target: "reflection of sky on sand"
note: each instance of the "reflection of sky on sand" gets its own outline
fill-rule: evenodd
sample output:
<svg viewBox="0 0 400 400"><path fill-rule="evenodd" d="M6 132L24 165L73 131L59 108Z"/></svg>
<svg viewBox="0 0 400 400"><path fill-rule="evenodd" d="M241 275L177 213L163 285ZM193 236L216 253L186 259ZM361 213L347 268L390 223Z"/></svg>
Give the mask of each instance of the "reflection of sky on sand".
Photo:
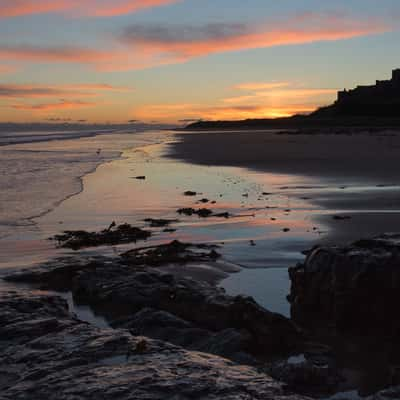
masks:
<svg viewBox="0 0 400 400"><path fill-rule="evenodd" d="M171 233L162 233L159 228L154 230L154 236L147 242L156 244L174 239L192 242L211 242L221 245L219 250L225 259L245 267L261 269L255 282L253 274L245 270L226 280L226 288L235 293L241 290L246 294L253 295L264 305L269 302L285 313L288 279L286 269L276 272L277 267L287 268L303 258L301 251L310 246L317 236L308 217L312 206L304 200L292 198L278 191L277 187L310 183L291 176L255 173L241 168L195 166L169 159L163 156L164 145L152 145L144 148L125 151L122 158L101 166L93 173L84 178L84 191L64 202L57 208L37 221L40 231L48 236L65 229L102 229L115 220L118 224L125 222L145 227L144 219L149 217L179 219L171 226L178 231ZM228 211L233 215L229 219L213 217L207 218L180 216L175 211L181 207L210 208L216 213ZM129 245L95 250L105 253L119 252L136 245ZM185 190L194 190L199 195L191 197L182 195ZM279 284L279 300L273 286ZM137 180L135 176L146 176L146 180ZM207 198L209 203L200 203L201 198ZM265 268L272 268L273 276Z"/></svg>
<svg viewBox="0 0 400 400"><path fill-rule="evenodd" d="M165 145L152 145L124 151L122 158L102 165L83 179L84 191L68 199L51 212L36 220L36 228L24 240L10 241L10 250L2 255L3 267L14 265L16 252L18 264L27 264L31 261L37 262L43 257L59 255L66 252L53 249L51 241L39 241L63 230L74 229L98 230L108 226L113 221L145 226L144 219L149 217L179 219L172 227L178 231L171 233L164 233L156 229L149 242L156 244L176 239L193 242L213 242L221 245L220 251L226 260L251 268L264 268L288 267L302 258L301 251L310 246L315 239L316 233L308 216L312 207L307 201L288 196L278 189L283 186L314 184L308 180L286 175L256 173L240 168L196 166L169 159L164 156ZM175 211L181 207L210 208L216 213L228 211L234 216L228 219L212 217L206 218L180 216ZM84 251L86 255L99 251L106 254L118 252L135 245L124 245ZM239 279L246 294L257 295L251 284L246 284L247 276L244 272L237 274ZM268 279L259 279L260 288L270 293ZM187 190L195 190L199 195L190 198L182 194ZM61 143L53 142L47 145L53 150L60 148ZM61 145L66 148L76 146L72 141ZM146 176L146 180L137 180L135 176ZM210 203L200 203L201 198L207 198ZM83 142L91 139L79 139Z"/></svg>

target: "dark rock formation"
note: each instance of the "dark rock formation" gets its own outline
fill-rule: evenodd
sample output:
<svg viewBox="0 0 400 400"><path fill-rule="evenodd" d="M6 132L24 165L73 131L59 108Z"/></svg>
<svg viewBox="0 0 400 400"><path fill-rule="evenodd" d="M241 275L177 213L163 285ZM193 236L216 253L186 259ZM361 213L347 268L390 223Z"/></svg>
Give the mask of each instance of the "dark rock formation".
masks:
<svg viewBox="0 0 400 400"><path fill-rule="evenodd" d="M112 326L129 329L132 334L138 336L145 336L175 344L186 349L200 351L212 354L216 354L237 362L247 364L257 364L256 360L243 350L247 348L248 343L251 338L247 332L231 328L215 332L203 328L199 328L194 324L167 312L148 308L144 308L129 318L113 321Z"/></svg>
<svg viewBox="0 0 400 400"><path fill-rule="evenodd" d="M11 275L6 279L17 282L33 282L45 288L57 288L61 285L71 290L76 301L88 304L114 322L114 326L119 326L118 320L124 326L130 329L143 329L146 334L165 339L157 330L166 324L175 329L179 326L180 334L184 336L187 329L197 329L199 333L192 346L198 349L214 349L219 354L227 355L223 346L218 344L225 340L231 347L230 353L249 353L249 359L254 356L260 359L275 354L284 354L296 349L302 341L302 335L293 323L285 317L268 311L260 306L251 298L239 296L234 297L226 295L223 289L204 283L189 279L177 278L149 267L131 267L121 262L103 262L97 261L82 265L69 265L41 268ZM137 313L149 308L156 311L142 315ZM206 337L203 344L199 339L203 332ZM144 324L136 325L134 321L140 321Z"/></svg>
<svg viewBox="0 0 400 400"><path fill-rule="evenodd" d="M177 210L177 213L183 215L189 216L198 215L199 217L206 218L210 217L223 218L227 219L231 217L232 215L228 212L215 213L210 209L205 208L197 209L197 210L193 208L182 208Z"/></svg>
<svg viewBox="0 0 400 400"><path fill-rule="evenodd" d="M141 248L137 248L126 252L121 255L125 262L131 266L145 265L150 266L159 266L169 264L186 264L192 262L205 262L217 260L220 256L216 251L217 246L211 245L185 243L175 240L169 243L156 246L150 246ZM206 252L199 250L209 250Z"/></svg>
<svg viewBox="0 0 400 400"><path fill-rule="evenodd" d="M30 400L37 399L60 400L89 399L150 400L173 399L223 399L228 400L261 399L300 400L304 397L285 393L281 386L268 376L250 367L237 365L219 357L197 352L190 352L171 344L142 337L135 337L125 330L99 329L78 320L68 312L66 303L58 297L52 296L19 295L15 293L0 294L0 398L10 400Z"/></svg>
<svg viewBox="0 0 400 400"><path fill-rule="evenodd" d="M197 192L189 190L187 191L186 191L183 193L185 197L186 196L190 197L197 196Z"/></svg>
<svg viewBox="0 0 400 400"><path fill-rule="evenodd" d="M205 218L209 217L213 214L212 210L205 208L197 209L197 210L193 208L180 208L182 209L178 209L177 212L179 214L188 216L197 215L200 217Z"/></svg>
<svg viewBox="0 0 400 400"><path fill-rule="evenodd" d="M124 224L117 226L113 222L110 227L99 232L88 232L83 230L69 231L65 231L61 234L56 235L50 239L57 241L60 247L73 249L74 250L78 250L82 248L93 247L105 245L114 245L134 242L147 239L151 236L151 232L142 229L137 227L134 227L128 224Z"/></svg>
<svg viewBox="0 0 400 400"><path fill-rule="evenodd" d="M347 247L316 247L308 254L304 263L290 269L290 278L292 283L291 292L289 297L292 307L292 315L295 320L309 325L316 320L320 325L324 322L333 325L340 330L357 332L363 335L382 333L387 336L396 336L400 330L400 320L396 317L400 300L400 235L385 235L378 238L367 240L361 240Z"/></svg>
<svg viewBox="0 0 400 400"><path fill-rule="evenodd" d="M173 223L175 223L179 222L178 220L174 219L160 219L146 218L144 221L147 223L152 227L166 227Z"/></svg>

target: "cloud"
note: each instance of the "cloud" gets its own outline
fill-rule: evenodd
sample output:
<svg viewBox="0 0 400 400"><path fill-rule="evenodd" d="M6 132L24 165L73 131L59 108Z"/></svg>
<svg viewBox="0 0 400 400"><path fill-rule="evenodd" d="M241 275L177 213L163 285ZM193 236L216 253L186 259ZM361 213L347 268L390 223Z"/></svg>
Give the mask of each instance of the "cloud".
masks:
<svg viewBox="0 0 400 400"><path fill-rule="evenodd" d="M230 24L226 23L208 24L200 26L150 25L135 24L128 27L110 43L108 49L105 45L102 50L79 46L59 46L47 47L31 45L0 45L0 60L9 61L20 61L34 63L69 63L83 65L102 71L119 71L139 69L186 62L194 58L220 53L288 45L298 45L322 41L335 41L382 33L390 30L391 26L381 21L373 19L360 20L337 14L318 14L310 13L280 21L267 23L256 26L239 23ZM243 90L254 89L249 86ZM279 82L272 85L280 85Z"/></svg>
<svg viewBox="0 0 400 400"><path fill-rule="evenodd" d="M8 65L0 65L0 74L6 74L15 72L18 69L14 66Z"/></svg>
<svg viewBox="0 0 400 400"><path fill-rule="evenodd" d="M279 89L281 88L275 89L272 87L267 91L259 91L255 90L252 94L241 96L235 96L226 98L222 101L226 103L233 103L237 104L244 103L248 103L254 101L258 102L263 101L270 101L279 102L283 104L289 104L300 100L323 97L329 96L329 98L337 93L337 89L326 88L306 88L291 86L288 82L288 88ZM264 87L261 83L259 87Z"/></svg>
<svg viewBox="0 0 400 400"><path fill-rule="evenodd" d="M174 104L145 105L134 110L136 116L145 120L154 119L166 122L177 121L183 123L189 123L200 119L213 120L231 120L286 117L296 114L305 114L313 111L322 104L331 102L338 89L314 88L308 88L301 85L288 82L252 82L238 84L232 88L237 91L249 91L248 95L242 95L225 98L213 105L191 104L184 103Z"/></svg>
<svg viewBox="0 0 400 400"><path fill-rule="evenodd" d="M314 110L315 106L308 104L302 104L283 106L278 106L258 104L242 105L219 105L209 106L197 104L161 104L157 105L150 105L139 107L134 110L134 114L138 117L145 120L156 120L166 122L172 122L176 121L185 122L190 122L197 121L201 119L210 120L234 120L260 118L272 118L289 116L295 114L299 114L308 113Z"/></svg>
<svg viewBox="0 0 400 400"><path fill-rule="evenodd" d="M121 87L117 87L106 84L84 84L66 85L44 86L35 85L13 84L0 84L0 98L6 98L10 99L15 98L38 98L61 97L74 97L78 96L85 97L99 96L97 92L112 91L125 91L129 88Z"/></svg>
<svg viewBox="0 0 400 400"><path fill-rule="evenodd" d="M321 41L333 41L380 33L387 31L391 28L380 21L368 20L359 21L344 16L307 14L309 15L298 17L264 26L253 27L245 24L212 24L196 27L189 26L133 25L125 29L118 38L120 42L111 50L99 50L76 46L45 47L28 45L6 46L0 46L0 60L22 61L36 63L64 63L85 64L104 71L140 69L162 65L186 62L193 58L217 53L287 45L303 44Z"/></svg>
<svg viewBox="0 0 400 400"><path fill-rule="evenodd" d="M304 44L322 41L335 41L385 32L391 29L387 24L375 19L359 20L335 13L325 14L307 13L277 22L271 22L256 26L241 24L229 24L225 23L215 24L208 24L203 26L145 25L138 24L132 25L123 31L120 38L122 42L130 46L135 50L149 58L153 57L154 61L184 62L196 57L219 53L279 46Z"/></svg>
<svg viewBox="0 0 400 400"><path fill-rule="evenodd" d="M247 83L242 83L235 86L233 88L241 90L250 91L268 89L272 89L286 87L290 85L290 83L288 82L249 82Z"/></svg>
<svg viewBox="0 0 400 400"><path fill-rule="evenodd" d="M26 15L52 13L58 13L75 16L102 17L108 17L133 13L146 9L168 5L178 2L180 0L0 0L0 18L16 17Z"/></svg>
<svg viewBox="0 0 400 400"><path fill-rule="evenodd" d="M9 107L18 110L44 112L56 110L75 109L87 107L91 107L96 105L96 103L90 102L78 101L74 101L60 100L59 102L55 103L30 104L20 103L10 105Z"/></svg>
<svg viewBox="0 0 400 400"><path fill-rule="evenodd" d="M132 50L126 47L117 46L112 50L98 50L80 46L56 46L48 47L32 45L17 45L13 46L0 44L0 60L13 61L28 63L43 64L68 64L85 65L93 69L101 71L123 71L141 69L154 65L154 58L149 59L145 55L138 53L133 53ZM161 60L158 64L164 64Z"/></svg>

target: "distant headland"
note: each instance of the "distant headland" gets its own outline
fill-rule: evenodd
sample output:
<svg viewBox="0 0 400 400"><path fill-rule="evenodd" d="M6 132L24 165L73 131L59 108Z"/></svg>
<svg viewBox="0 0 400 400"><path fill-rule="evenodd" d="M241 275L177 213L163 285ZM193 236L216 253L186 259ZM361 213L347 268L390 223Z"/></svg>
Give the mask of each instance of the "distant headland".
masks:
<svg viewBox="0 0 400 400"><path fill-rule="evenodd" d="M185 129L191 130L226 129L252 129L275 128L309 127L328 126L400 126L400 69L393 69L391 80L377 80L375 85L361 86L357 86L356 89L339 91L336 101L331 105L320 108L308 115L296 115L289 117L270 119L251 119L236 121L199 121L189 125Z"/></svg>

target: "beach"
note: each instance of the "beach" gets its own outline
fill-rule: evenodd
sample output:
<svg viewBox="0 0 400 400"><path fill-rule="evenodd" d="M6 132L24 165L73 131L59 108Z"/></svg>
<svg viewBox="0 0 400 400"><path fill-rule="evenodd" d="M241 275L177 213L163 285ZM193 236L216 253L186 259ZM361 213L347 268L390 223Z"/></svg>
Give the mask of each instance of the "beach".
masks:
<svg viewBox="0 0 400 400"><path fill-rule="evenodd" d="M170 155L175 158L202 165L236 166L267 173L286 174L301 180L310 179L314 184L303 185L296 183L280 187L278 192L292 198L303 199L328 212L318 216L314 214L313 219L329 228L329 233L322 238L323 242L345 243L363 236L369 236L398 230L399 214L400 177L398 171L398 150L400 146L400 136L398 131L389 129L377 130L344 128L340 129L321 129L305 133L293 131L191 132L181 134L178 141L170 148ZM332 214L340 213L352 217L346 220L332 219Z"/></svg>
<svg viewBox="0 0 400 400"><path fill-rule="evenodd" d="M148 240L153 245L176 239L188 242L203 242L219 244L227 264L216 269L209 266L187 269L186 275L223 284L231 293L253 295L261 304L289 316L289 304L285 299L290 287L286 269L304 259L302 252L318 244L345 244L355 240L397 230L400 212L397 201L400 190L400 177L397 177L395 150L400 138L392 132L345 135L297 135L273 131L259 132L214 132L178 133L171 131L152 131L139 134L117 133L73 139L2 146L3 181L22 183L2 192L3 218L1 248L1 270L6 271L27 266L69 253L56 247L48 238L64 230L82 229L96 231L106 228L113 221L146 227L145 218L163 218L176 219L171 233L153 229L155 235ZM217 213L229 213L232 218L185 216L176 213L181 207L207 208ZM13 179L15 169L9 168L10 164L17 165L17 156L31 154L35 168L26 163L19 170L19 181ZM130 246L96 248L95 253L112 254ZM185 196L184 191L196 191L196 196ZM93 249L80 251L92 255ZM360 154L356 160L354 149Z"/></svg>
<svg viewBox="0 0 400 400"><path fill-rule="evenodd" d="M228 296L249 296L266 309L290 318L290 304L287 299L290 289L288 268L304 261L304 251L318 245L338 245L390 231L396 231L399 214L397 203L400 180L396 175L394 150L400 140L394 133L358 135L297 135L273 131L259 132L200 132L151 131L143 133L114 133L82 138L3 146L1 151L10 157L21 152L32 152L39 167L34 181L35 171L27 170L27 181L17 193L11 191L1 194L10 198L7 208L12 206L14 195L25 201L22 213L2 227L4 235L0 240L2 276L33 268L39 264L47 268L69 268L69 262L81 264L88 260L112 265L124 252L163 245L177 241L195 246L213 246L219 257L185 264L170 264L154 267L155 274L169 274L185 282L200 282L223 291ZM62 248L50 238L64 231L83 230L91 232L103 232L112 223L118 225L127 223L152 233L145 241L107 245L77 249ZM338 353L350 377L346 389L362 387L369 393L381 387L381 381L367 389L374 370L366 369L347 354L340 354L340 346ZM68 289L62 296L80 319L102 327L109 326L107 315L83 301L77 301ZM20 294L30 288L8 282L1 284L0 291L16 290ZM353 158L354 150L364 139L368 145L360 146L362 167ZM52 169L39 161L51 153L56 163ZM56 185L61 181L70 183L59 192ZM165 226L151 225L150 221L167 221ZM205 215L191 214L197 210L208 210ZM38 203L33 202L35 193L43 200ZM312 158L310 151L319 153L321 158ZM75 167L67 169L58 167L69 163ZM57 289L43 292L61 295ZM4 163L12 164L13 158L4 158ZM370 165L379 165L372 175ZM37 191L38 183L47 186ZM390 168L389 176L385 176L385 168ZM42 192L52 195L43 198ZM178 211L193 210L187 214ZM7 179L12 180L10 172Z"/></svg>

